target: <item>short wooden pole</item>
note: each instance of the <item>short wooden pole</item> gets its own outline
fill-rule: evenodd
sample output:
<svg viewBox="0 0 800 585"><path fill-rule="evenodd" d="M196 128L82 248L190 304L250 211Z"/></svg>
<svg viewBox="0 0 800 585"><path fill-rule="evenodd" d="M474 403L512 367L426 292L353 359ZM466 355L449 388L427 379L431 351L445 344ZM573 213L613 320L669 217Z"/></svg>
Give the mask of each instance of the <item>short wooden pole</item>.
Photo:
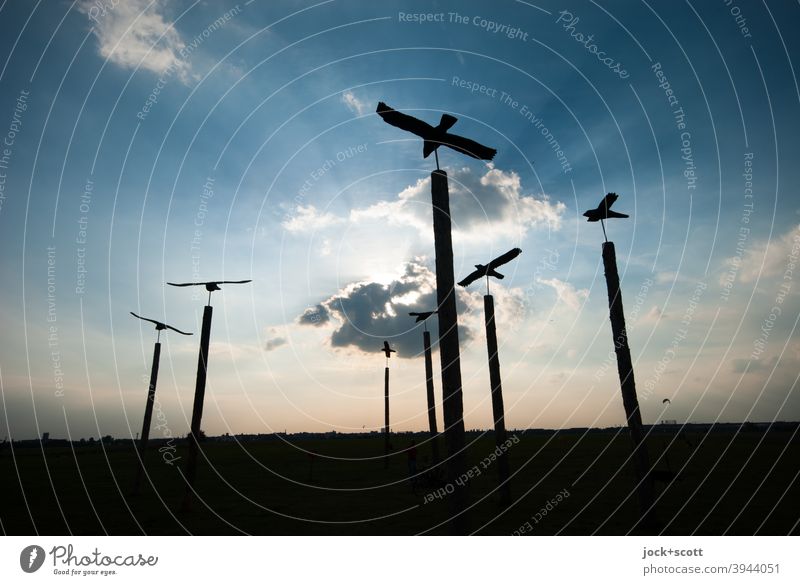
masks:
<svg viewBox="0 0 800 585"><path fill-rule="evenodd" d="M432 358L430 332L425 329L423 336L425 359L426 385L427 395L428 416L430 439L432 443L433 457L433 462L438 463L440 459L438 440L438 434L435 407Z"/></svg>
<svg viewBox="0 0 800 585"><path fill-rule="evenodd" d="M161 346L160 342L155 342L154 351L149 385L142 428L138 448L138 464L133 489L133 495L139 494L142 477L145 471L145 457L149 439L149 435L154 404L160 358L160 354Z"/></svg>
<svg viewBox="0 0 800 585"><path fill-rule="evenodd" d="M206 381L211 325L213 309L210 305L206 305L204 309L196 380L196 384L189 438L189 448L185 471L187 483L182 508L185 512L191 510L197 469L197 463Z"/></svg>
<svg viewBox="0 0 800 585"><path fill-rule="evenodd" d="M389 368L387 364L385 368L385 382L384 387L385 409L385 421L384 430L385 446L384 448L385 454L384 462L387 469L389 465L390 439L390 431L389 426L390 422L389 407Z"/></svg>
<svg viewBox="0 0 800 585"><path fill-rule="evenodd" d="M511 504L510 477L506 442L507 436L504 419L504 410L497 339L493 296L486 294L484 298L485 321L492 404L496 447L501 451L497 459L497 465L500 499L502 505L506 506Z"/></svg>

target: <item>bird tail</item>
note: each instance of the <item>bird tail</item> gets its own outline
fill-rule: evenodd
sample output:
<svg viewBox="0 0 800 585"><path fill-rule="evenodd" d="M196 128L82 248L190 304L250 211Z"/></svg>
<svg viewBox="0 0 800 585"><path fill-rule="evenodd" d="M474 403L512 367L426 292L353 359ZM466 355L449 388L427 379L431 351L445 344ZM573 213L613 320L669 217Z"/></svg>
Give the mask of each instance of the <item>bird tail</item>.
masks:
<svg viewBox="0 0 800 585"><path fill-rule="evenodd" d="M488 275L494 277L498 279L503 279L504 275L492 269L488 273Z"/></svg>
<svg viewBox="0 0 800 585"><path fill-rule="evenodd" d="M438 148L441 144L438 142L431 141L425 139L423 147L423 157L426 158Z"/></svg>
<svg viewBox="0 0 800 585"><path fill-rule="evenodd" d="M616 212L608 209L607 213L607 217L610 218L629 218L629 215L621 213Z"/></svg>

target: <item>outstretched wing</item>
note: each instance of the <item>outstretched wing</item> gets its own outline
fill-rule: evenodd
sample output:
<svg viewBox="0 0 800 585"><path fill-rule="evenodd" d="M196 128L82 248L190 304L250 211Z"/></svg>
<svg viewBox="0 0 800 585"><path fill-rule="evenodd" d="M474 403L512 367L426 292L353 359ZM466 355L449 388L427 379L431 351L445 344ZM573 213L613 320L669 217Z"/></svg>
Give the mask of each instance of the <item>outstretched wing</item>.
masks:
<svg viewBox="0 0 800 585"><path fill-rule="evenodd" d="M188 333L180 330L176 328L169 325L165 325L166 327L167 328L172 330L180 334L185 335L192 335L192 333Z"/></svg>
<svg viewBox="0 0 800 585"><path fill-rule="evenodd" d="M492 160L496 154L496 149L485 146L475 141L458 135L447 133L441 141L441 144L449 147L468 156L481 160Z"/></svg>
<svg viewBox="0 0 800 585"><path fill-rule="evenodd" d="M192 282L188 283L177 283L167 282L168 285L179 287L184 287L196 285L197 286L203 286L207 283L196 283Z"/></svg>
<svg viewBox="0 0 800 585"><path fill-rule="evenodd" d="M416 322L424 321L432 315L438 311L428 311L426 312L410 312L409 315L412 316L417 317Z"/></svg>
<svg viewBox="0 0 800 585"><path fill-rule="evenodd" d="M130 314L142 320L144 320L152 323L156 325L157 326L161 325L161 323L155 320L147 318L145 318L133 312L130 312Z"/></svg>
<svg viewBox="0 0 800 585"><path fill-rule="evenodd" d="M484 276L486 271L478 270L477 269L471 273L461 281L457 283L460 286L465 287Z"/></svg>
<svg viewBox="0 0 800 585"><path fill-rule="evenodd" d="M379 102L376 112L387 123L391 125L410 132L422 138L430 137L433 131L433 127L425 122L409 115L400 112L390 107L383 102Z"/></svg>
<svg viewBox="0 0 800 585"><path fill-rule="evenodd" d="M521 254L522 250L519 248L515 248L500 256L491 261L488 265L489 270L492 270L504 264L509 262L514 259Z"/></svg>
<svg viewBox="0 0 800 585"><path fill-rule="evenodd" d="M614 203L618 198L618 195L615 193L608 193L598 207L599 209L608 211Z"/></svg>
<svg viewBox="0 0 800 585"><path fill-rule="evenodd" d="M228 281L216 281L212 283L208 283L211 284L235 284L248 283L253 281L249 278L248 280Z"/></svg>

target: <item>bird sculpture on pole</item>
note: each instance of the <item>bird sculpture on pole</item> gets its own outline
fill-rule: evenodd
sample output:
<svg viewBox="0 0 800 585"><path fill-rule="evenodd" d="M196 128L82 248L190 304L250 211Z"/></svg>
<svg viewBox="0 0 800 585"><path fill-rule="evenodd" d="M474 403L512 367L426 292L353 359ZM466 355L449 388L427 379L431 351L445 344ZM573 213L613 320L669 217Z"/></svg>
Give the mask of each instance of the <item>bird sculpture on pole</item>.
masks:
<svg viewBox="0 0 800 585"><path fill-rule="evenodd" d="M522 250L519 248L513 248L513 249L492 260L487 265L475 264L475 270L458 283L460 286L465 287L482 277L486 277L487 287L487 295L489 292L489 277L493 277L499 279L503 279L504 275L496 271L497 268L511 261L521 254Z"/></svg>
<svg viewBox="0 0 800 585"><path fill-rule="evenodd" d="M426 389L428 412L430 439L432 443L433 455L434 462L438 463L440 459L438 440L438 433L435 410L435 403L432 360L431 343L430 333L427 328L427 319L438 311L415 312L410 312L409 316L416 317L415 323L422 322L424 327L423 334L423 341L426 377Z"/></svg>
<svg viewBox="0 0 800 585"><path fill-rule="evenodd" d="M237 281L218 281L200 282L178 283L174 283L168 282L167 284L171 286L179 287L200 286L204 286L208 292L208 305L210 305L211 295L212 292L222 290L218 285L223 284L242 284L252 282L252 280L239 280Z"/></svg>
<svg viewBox="0 0 800 585"><path fill-rule="evenodd" d="M409 315L410 316L416 317L415 322L417 323L422 322L425 326L426 331L427 329L426 320L438 311L434 310L433 311L419 312L410 312Z"/></svg>
<svg viewBox="0 0 800 585"><path fill-rule="evenodd" d="M489 292L489 281L490 277L501 279L505 276L497 272L496 268L510 262L522 253L521 248L513 248L485 265L475 264L476 270L471 273L458 284L464 288L482 277L486 278L487 293L484 297L485 321L490 381L490 386L496 445L503 452L498 458L497 466L500 501L502 506L507 506L511 504L510 475L507 453L502 446L506 443L507 438L498 349L494 303L493 297Z"/></svg>
<svg viewBox="0 0 800 585"><path fill-rule="evenodd" d="M384 428L385 446L385 455L384 459L385 467L388 467L389 460L388 459L390 448L389 421L389 359L392 353L396 353L396 350L390 348L388 341L384 341L382 350L385 354L386 358L384 394L385 402L385 424Z"/></svg>
<svg viewBox="0 0 800 585"><path fill-rule="evenodd" d="M641 413L636 390L634 373L627 333L614 243L607 240L603 220L611 218L628 218L628 215L611 211L611 207L618 198L617 193L608 193L597 208L586 211L584 215L590 223L600 221L603 226L604 240L602 251L609 306L609 313L614 347L616 355L624 409L633 446L633 463L638 482L637 491L640 509L640 521L651 530L657 523L654 508L654 488Z"/></svg>
<svg viewBox="0 0 800 585"><path fill-rule="evenodd" d="M143 317L133 312L129 313L138 319L155 324L155 328L157 332L157 340L154 346L154 351L151 369L151 374L142 428L138 446L138 462L132 493L135 495L139 494L142 475L144 474L144 463L149 437L159 367L161 346L160 341L160 337L161 331L168 329L187 336L192 334L183 331L159 321Z"/></svg>
<svg viewBox="0 0 800 585"><path fill-rule="evenodd" d="M600 221L602 226L605 240L608 241L607 238L604 224L604 220L612 218L629 218L629 215L612 211L610 208L618 198L617 193L608 193L596 208L588 210L583 214L587 219L588 222L595 222Z"/></svg>
<svg viewBox="0 0 800 585"><path fill-rule="evenodd" d="M444 146L478 160L492 160L496 154L496 150L469 139L448 132L458 120L452 115L444 114L436 127L413 117L399 112L379 101L376 112L386 123L416 135L423 139L423 157L427 158L433 151L436 159L436 169L431 174L431 195L435 259L439 343L438 344L441 363L444 422L444 435L447 454L446 480L452 485L458 485L448 499L450 503L450 533L464 535L467 531L467 491L456 482L467 470L465 451L465 431L463 417L463 397L460 364L460 354L453 260L452 229L447 173L439 168L438 148Z"/></svg>
<svg viewBox="0 0 800 585"><path fill-rule="evenodd" d="M459 119L449 114L443 114L438 125L434 127L419 119L393 109L383 102L378 102L377 113L386 122L391 125L415 134L423 139L423 157L427 158L431 153L435 153L437 169L439 168L438 155L438 147L446 146L470 157L481 160L492 160L496 154L496 149L490 148L470 139L447 132Z"/></svg>
<svg viewBox="0 0 800 585"><path fill-rule="evenodd" d="M251 280L175 283L167 282L168 285L177 287L204 286L208 292L208 304L204 307L196 382L189 439L189 449L185 470L187 486L182 506L183 511L191 510L199 447L199 441L206 382L211 325L213 310L211 304L211 292L222 290L218 285L225 284L242 284L251 282Z"/></svg>

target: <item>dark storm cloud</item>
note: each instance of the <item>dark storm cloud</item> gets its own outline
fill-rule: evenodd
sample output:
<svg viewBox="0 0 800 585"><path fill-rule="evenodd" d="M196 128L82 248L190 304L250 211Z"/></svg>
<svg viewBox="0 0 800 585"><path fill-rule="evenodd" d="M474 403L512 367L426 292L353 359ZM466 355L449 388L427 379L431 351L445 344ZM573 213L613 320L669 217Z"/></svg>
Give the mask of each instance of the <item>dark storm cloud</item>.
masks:
<svg viewBox="0 0 800 585"><path fill-rule="evenodd" d="M287 343L287 339L283 337L277 337L270 339L266 342L265 347L265 351L271 351L286 344Z"/></svg>
<svg viewBox="0 0 800 585"><path fill-rule="evenodd" d="M422 325L407 313L431 310L436 308L435 277L427 267L415 260L407 264L403 276L388 284L373 282L363 282L351 284L330 298L307 310L298 319L298 323L306 325L320 325L322 320L326 322L333 318L339 324L330 337L331 346L339 348L354 347L365 352L378 352L385 339L398 351L397 357L413 358L422 352ZM434 315L427 321L434 346L438 335L437 319ZM472 337L471 331L462 325L459 330L464 341ZM459 312L467 311L463 299L459 298ZM459 291L459 297L467 293Z"/></svg>
<svg viewBox="0 0 800 585"><path fill-rule="evenodd" d="M316 306L306 309L298 318L298 323L302 325L322 326L330 321L330 314L326 306L322 304L317 304Z"/></svg>

